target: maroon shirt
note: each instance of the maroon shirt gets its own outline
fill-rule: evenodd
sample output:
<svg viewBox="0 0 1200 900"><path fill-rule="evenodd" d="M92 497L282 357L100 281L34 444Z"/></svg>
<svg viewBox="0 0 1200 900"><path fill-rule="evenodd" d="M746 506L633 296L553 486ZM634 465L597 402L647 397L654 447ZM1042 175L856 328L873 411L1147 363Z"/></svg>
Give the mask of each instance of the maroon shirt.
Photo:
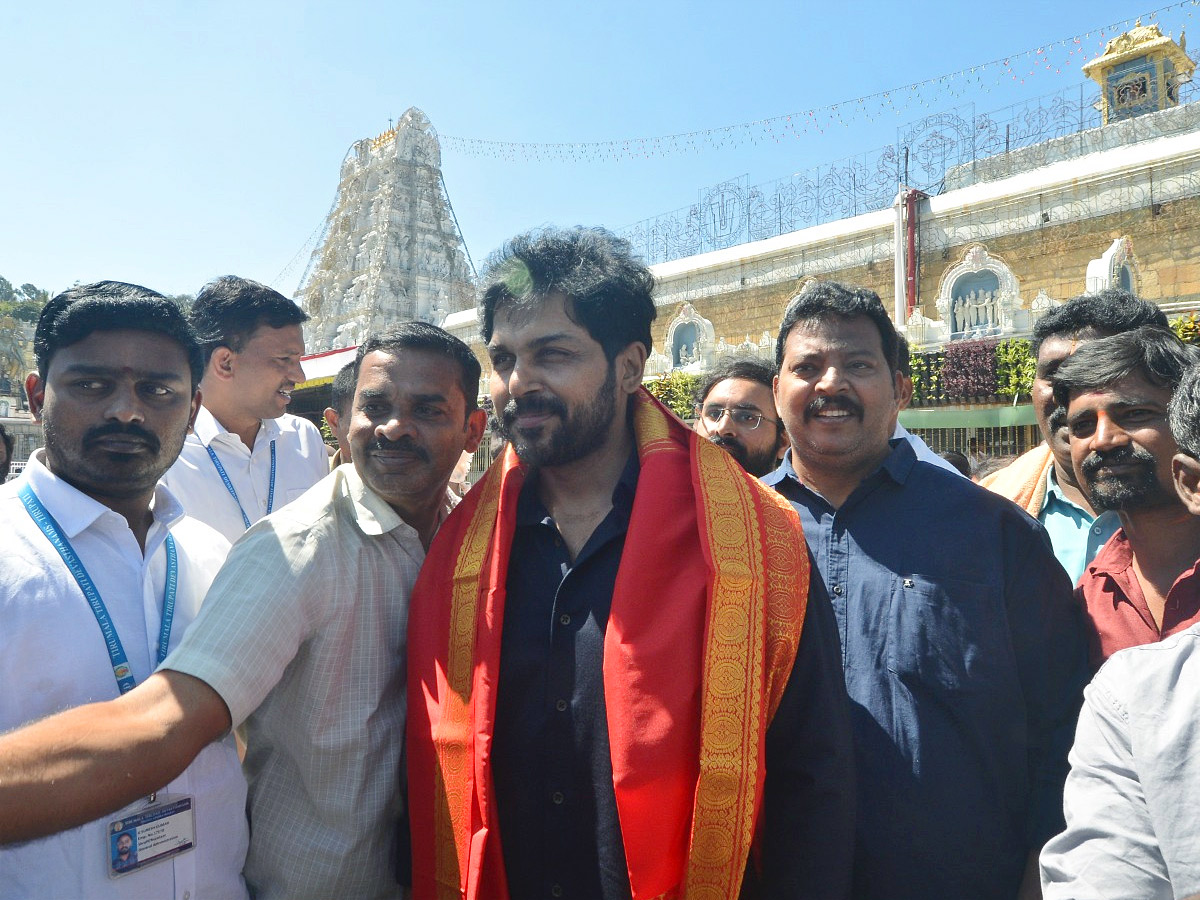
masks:
<svg viewBox="0 0 1200 900"><path fill-rule="evenodd" d="M1091 663L1096 670L1111 655L1121 649L1156 642L1200 621L1200 561L1187 569L1175 580L1166 597L1161 628L1156 625L1133 568L1133 552L1123 529L1119 529L1101 549L1085 570L1075 590L1076 597L1085 607L1091 626L1089 637Z"/></svg>

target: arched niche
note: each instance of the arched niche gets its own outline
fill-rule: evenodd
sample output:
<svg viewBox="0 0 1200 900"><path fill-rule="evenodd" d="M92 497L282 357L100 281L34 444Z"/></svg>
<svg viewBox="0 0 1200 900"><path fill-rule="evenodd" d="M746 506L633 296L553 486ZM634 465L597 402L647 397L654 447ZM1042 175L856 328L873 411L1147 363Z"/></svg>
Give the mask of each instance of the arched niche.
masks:
<svg viewBox="0 0 1200 900"><path fill-rule="evenodd" d="M672 368L683 368L696 363L707 363L716 343L715 329L710 321L699 315L691 304L684 303L676 316L668 325L666 341L666 350L671 362Z"/></svg>
<svg viewBox="0 0 1200 900"><path fill-rule="evenodd" d="M1115 287L1136 295L1139 281L1136 262L1132 252L1131 239L1125 235L1114 240L1107 250L1097 259L1091 260L1087 266L1085 278L1085 291L1091 293Z"/></svg>
<svg viewBox="0 0 1200 900"><path fill-rule="evenodd" d="M948 268L941 278L935 303L951 340L982 337L1010 332L1022 305L1017 279L1005 261L991 255L982 244L972 244L966 249L960 262Z"/></svg>

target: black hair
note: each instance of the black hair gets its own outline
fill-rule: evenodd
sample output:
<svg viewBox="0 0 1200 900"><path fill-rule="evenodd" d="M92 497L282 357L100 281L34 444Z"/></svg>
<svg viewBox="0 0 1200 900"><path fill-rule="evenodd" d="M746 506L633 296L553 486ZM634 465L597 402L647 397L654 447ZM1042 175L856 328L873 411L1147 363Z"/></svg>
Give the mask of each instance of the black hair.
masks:
<svg viewBox="0 0 1200 900"><path fill-rule="evenodd" d="M731 378L749 380L760 384L772 390L776 369L769 364L755 357L737 356L726 356L719 359L696 390L695 399L697 403L703 403L706 397L718 383Z"/></svg>
<svg viewBox="0 0 1200 900"><path fill-rule="evenodd" d="M481 375L481 364L467 345L459 339L438 327L421 321L410 321L391 328L381 334L372 336L359 346L353 365L353 377L356 384L364 357L374 351L393 353L403 350L421 350L444 356L457 363L461 370L461 386L465 400L465 407L468 415L478 407L479 384Z"/></svg>
<svg viewBox="0 0 1200 900"><path fill-rule="evenodd" d="M258 282L234 276L223 276L204 285L191 305L189 319L202 346L205 366L216 347L225 346L236 352L240 352L256 330L262 326L277 328L304 323L309 318L296 303L269 287Z"/></svg>
<svg viewBox="0 0 1200 900"><path fill-rule="evenodd" d="M631 243L603 229L578 227L570 229L549 228L516 236L488 260L484 274L487 283L479 304L482 337L486 344L491 339L497 307L533 311L550 295L561 294L568 298L567 314L601 345L609 362L630 344L640 341L649 353L652 347L651 324L657 315L653 299L654 278L651 272L634 254Z"/></svg>
<svg viewBox="0 0 1200 900"><path fill-rule="evenodd" d="M1200 363L1193 363L1184 374L1173 395L1169 407L1169 422L1172 434L1181 451L1194 458L1200 459Z"/></svg>
<svg viewBox="0 0 1200 900"><path fill-rule="evenodd" d="M102 281L72 288L57 295L43 307L35 330L34 351L39 377L45 381L52 357L58 350L84 340L95 331L136 330L161 334L179 343L186 352L194 389L203 375L204 358L194 332L179 306L168 298L143 286L113 281Z"/></svg>
<svg viewBox="0 0 1200 900"><path fill-rule="evenodd" d="M1158 306L1123 290L1111 288L1096 292L1082 294L1047 312L1035 324L1030 342L1031 353L1036 359L1042 342L1049 337L1073 338L1083 332L1092 330L1105 334L1119 334L1145 325L1168 326L1167 317Z"/></svg>
<svg viewBox="0 0 1200 900"><path fill-rule="evenodd" d="M785 343L792 330L800 323L824 320L832 316L848 319L864 316L874 323L880 334L883 355L891 370L896 371L898 367L897 332L878 295L869 289L845 286L833 281L818 281L810 284L790 300L783 318L776 343L776 366L782 366Z"/></svg>
<svg viewBox="0 0 1200 900"><path fill-rule="evenodd" d="M1151 383L1174 391L1180 383L1184 373L1200 356L1195 348L1185 344L1168 328L1155 325L1145 325L1133 330L1083 343L1077 350L1063 361L1051 378L1055 402L1066 409L1072 392L1095 390L1105 387L1136 373Z"/></svg>
<svg viewBox="0 0 1200 900"><path fill-rule="evenodd" d="M0 467L0 484L7 478L13 461L14 439L0 423L0 441L2 441L6 451L4 460Z"/></svg>
<svg viewBox="0 0 1200 900"><path fill-rule="evenodd" d="M907 378L911 378L911 357L910 346L906 336L897 331L897 370Z"/></svg>
<svg viewBox="0 0 1200 900"><path fill-rule="evenodd" d="M972 477L972 469L970 461L962 452L955 450L945 450L938 453L938 456L947 462L968 479Z"/></svg>
<svg viewBox="0 0 1200 900"><path fill-rule="evenodd" d="M356 360L345 364L337 373L332 383L331 392L331 406L341 417L349 413L355 392L358 370L356 365L357 356Z"/></svg>

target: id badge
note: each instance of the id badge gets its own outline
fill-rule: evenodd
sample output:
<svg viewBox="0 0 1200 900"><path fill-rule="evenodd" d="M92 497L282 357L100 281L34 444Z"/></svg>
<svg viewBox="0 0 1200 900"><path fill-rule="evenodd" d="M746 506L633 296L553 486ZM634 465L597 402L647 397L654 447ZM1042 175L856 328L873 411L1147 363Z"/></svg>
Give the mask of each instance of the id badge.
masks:
<svg viewBox="0 0 1200 900"><path fill-rule="evenodd" d="M107 830L105 851L108 862L108 877L117 878L173 858L194 848L195 834L194 798L186 795L159 795L153 803L127 810L125 817L110 822Z"/></svg>

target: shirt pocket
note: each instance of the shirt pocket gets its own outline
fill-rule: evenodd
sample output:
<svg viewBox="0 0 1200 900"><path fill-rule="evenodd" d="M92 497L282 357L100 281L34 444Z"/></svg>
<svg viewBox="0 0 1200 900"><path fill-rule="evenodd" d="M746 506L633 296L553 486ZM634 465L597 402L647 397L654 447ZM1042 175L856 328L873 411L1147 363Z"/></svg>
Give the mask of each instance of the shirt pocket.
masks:
<svg viewBox="0 0 1200 900"><path fill-rule="evenodd" d="M911 688L923 687L962 693L995 689L994 675L1008 657L1008 631L999 591L991 585L955 579L932 580L918 575L897 576L891 582L887 664L890 672Z"/></svg>

